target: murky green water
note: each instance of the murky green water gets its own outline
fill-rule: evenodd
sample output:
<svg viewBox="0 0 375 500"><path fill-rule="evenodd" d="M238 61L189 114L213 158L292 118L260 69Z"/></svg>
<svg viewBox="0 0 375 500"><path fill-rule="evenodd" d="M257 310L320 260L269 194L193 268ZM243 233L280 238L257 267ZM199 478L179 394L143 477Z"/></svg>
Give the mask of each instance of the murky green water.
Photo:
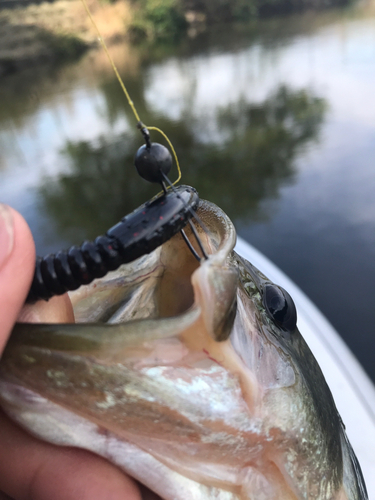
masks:
<svg viewBox="0 0 375 500"><path fill-rule="evenodd" d="M182 165L184 182L197 187L201 196L220 205L234 221L240 234L266 254L300 285L332 322L375 380L375 172L375 11L358 8L350 10L311 14L263 22L236 30L225 27L172 47L145 51L116 46L111 51L144 123L161 127L172 138ZM35 237L38 253L44 254L98 235L155 193L155 188L139 178L132 165L135 152L142 142L122 92L103 53L90 54L77 64L58 69L25 72L0 79L0 199L16 207L27 219Z"/></svg>

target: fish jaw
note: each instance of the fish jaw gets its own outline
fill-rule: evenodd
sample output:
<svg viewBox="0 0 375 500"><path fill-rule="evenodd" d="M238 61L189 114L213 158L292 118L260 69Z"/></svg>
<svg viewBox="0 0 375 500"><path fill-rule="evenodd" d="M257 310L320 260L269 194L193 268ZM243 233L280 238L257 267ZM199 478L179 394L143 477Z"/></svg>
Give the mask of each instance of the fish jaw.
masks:
<svg viewBox="0 0 375 500"><path fill-rule="evenodd" d="M306 362L321 383L319 368L297 331L290 344L269 324L253 283L254 295L247 292L248 277L246 266L232 253L235 237L233 226L224 214L207 202L200 207L200 215L208 229L208 234L197 228L206 250L211 256L198 267L179 236L175 237L149 256L88 288L75 304L81 321L107 321L112 324L42 325L17 325L0 364L0 402L11 417L38 437L59 445L78 446L102 455L160 495L165 500L297 500L343 500L348 498L341 488L342 465L328 461L332 474L324 461L314 466L314 447L304 444L314 441L320 454L327 454L327 444L323 435L313 430L319 409L311 404L314 394L309 387L310 372L300 364ZM89 305L98 293L107 294L106 310L99 313ZM323 389L328 408L323 411L330 417L337 414L334 404ZM136 309L136 302L147 296L143 312ZM334 446L341 433L332 425ZM329 476L329 487L320 487L325 474ZM107 287L116 289L115 298L108 296ZM132 273L135 279L121 276L125 269ZM112 313L118 305L120 312Z"/></svg>

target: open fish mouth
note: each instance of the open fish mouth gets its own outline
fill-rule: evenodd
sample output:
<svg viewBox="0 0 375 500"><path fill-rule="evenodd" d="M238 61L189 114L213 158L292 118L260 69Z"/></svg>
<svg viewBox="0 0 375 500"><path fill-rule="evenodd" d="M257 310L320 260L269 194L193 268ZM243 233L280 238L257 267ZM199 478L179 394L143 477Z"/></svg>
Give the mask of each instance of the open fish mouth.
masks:
<svg viewBox="0 0 375 500"><path fill-rule="evenodd" d="M234 253L235 231L228 217L214 205L202 201L198 212L209 232L197 228L209 258L199 265L178 234L152 253L72 294L77 325L16 325L0 364L0 400L5 412L34 435L56 444L82 447L105 457L166 500L325 500L366 499L367 495L358 463L348 441L331 394L317 363L296 327L294 305L287 293L273 284L253 266Z"/></svg>

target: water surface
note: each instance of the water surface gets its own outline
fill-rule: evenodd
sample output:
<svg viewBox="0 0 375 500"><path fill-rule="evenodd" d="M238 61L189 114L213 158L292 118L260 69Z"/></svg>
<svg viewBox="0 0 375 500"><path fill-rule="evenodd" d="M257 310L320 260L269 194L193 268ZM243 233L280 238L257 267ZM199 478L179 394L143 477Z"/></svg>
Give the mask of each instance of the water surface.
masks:
<svg viewBox="0 0 375 500"><path fill-rule="evenodd" d="M241 235L272 259L307 293L338 330L375 381L375 322L375 96L375 13L368 9L356 8L275 19L236 29L221 28L169 47L150 49L130 49L125 46L113 47L111 51L143 121L160 127L168 133L178 152L184 174L183 181L196 187L202 197L215 202L229 214ZM155 193L155 188L139 178L132 165L135 152L142 142L123 94L103 53L97 52L70 66L19 73L0 80L0 199L18 209L31 226L39 254L45 254L98 235Z"/></svg>

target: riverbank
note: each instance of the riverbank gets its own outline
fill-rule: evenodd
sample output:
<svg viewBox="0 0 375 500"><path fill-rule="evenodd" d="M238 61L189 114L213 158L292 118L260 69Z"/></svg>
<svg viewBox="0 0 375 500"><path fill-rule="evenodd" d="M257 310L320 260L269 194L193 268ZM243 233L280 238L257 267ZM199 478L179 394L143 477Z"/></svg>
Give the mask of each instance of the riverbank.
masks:
<svg viewBox="0 0 375 500"><path fill-rule="evenodd" d="M98 46L98 36L91 24L80 0L58 0L53 2L46 2L0 10L0 76L37 64L50 64L68 60L75 59L89 48ZM126 27L130 22L131 16L129 4L121 1L114 4L99 5L97 1L88 1L91 11L101 33L109 44L123 39L126 35Z"/></svg>
<svg viewBox="0 0 375 500"><path fill-rule="evenodd" d="M145 40L153 41L162 37L172 39L186 30L190 36L194 36L210 24L218 22L226 22L244 20L272 13L276 8L280 10L284 4L287 10L299 10L303 8L316 9L350 2L350 0L307 0L297 2L290 0L246 0L224 0L216 3L211 0L162 0L116 0L86 0L103 37L109 45L125 39L132 41ZM20 69L38 64L54 64L77 58L88 49L99 45L97 34L89 20L81 0L61 0L42 2L38 0L7 0L6 6L17 5L13 8L0 9L0 76L12 73Z"/></svg>

